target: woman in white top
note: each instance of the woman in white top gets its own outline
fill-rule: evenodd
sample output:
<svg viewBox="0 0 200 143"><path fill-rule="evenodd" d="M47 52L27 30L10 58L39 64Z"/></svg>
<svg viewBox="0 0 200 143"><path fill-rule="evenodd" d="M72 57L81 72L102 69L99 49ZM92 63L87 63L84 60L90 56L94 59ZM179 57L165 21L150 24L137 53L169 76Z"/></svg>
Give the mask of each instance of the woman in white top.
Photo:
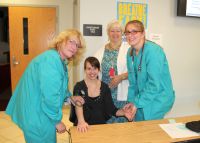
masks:
<svg viewBox="0 0 200 143"><path fill-rule="evenodd" d="M122 41L122 36L124 29L122 25L116 20L112 20L107 26L107 33L109 40L109 42L107 43L101 48L96 52L95 57L97 57L101 64L102 69L101 72L101 77L100 77L102 81L108 84L111 90L112 98L114 103L117 108L122 108L127 102L128 87L128 83L127 76L128 78L126 59L126 55L129 47L130 47L127 43ZM106 123L124 122L128 121L127 120L127 119L123 117L117 118L113 117Z"/></svg>

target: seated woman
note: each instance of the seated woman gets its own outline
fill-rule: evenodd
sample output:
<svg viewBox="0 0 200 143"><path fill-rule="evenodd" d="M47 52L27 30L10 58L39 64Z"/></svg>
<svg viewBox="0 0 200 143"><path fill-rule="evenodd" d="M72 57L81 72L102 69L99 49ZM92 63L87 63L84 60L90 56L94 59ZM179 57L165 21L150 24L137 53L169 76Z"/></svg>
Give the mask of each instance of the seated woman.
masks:
<svg viewBox="0 0 200 143"><path fill-rule="evenodd" d="M107 120L111 118L113 116L125 116L131 122L136 112L136 108L133 106L127 109L117 109L114 104L112 99L110 90L107 84L106 84L98 79L98 77L100 70L100 64L97 58L93 57L88 57L85 61L84 65L85 75L85 79L77 83L76 84L74 88L73 95L78 95L82 96L85 101L85 103L83 106L77 102L75 107L72 106L71 115L75 111L76 114L73 119L71 117L70 122L71 120L80 132L84 132L88 130L88 125L103 124L105 124Z"/></svg>

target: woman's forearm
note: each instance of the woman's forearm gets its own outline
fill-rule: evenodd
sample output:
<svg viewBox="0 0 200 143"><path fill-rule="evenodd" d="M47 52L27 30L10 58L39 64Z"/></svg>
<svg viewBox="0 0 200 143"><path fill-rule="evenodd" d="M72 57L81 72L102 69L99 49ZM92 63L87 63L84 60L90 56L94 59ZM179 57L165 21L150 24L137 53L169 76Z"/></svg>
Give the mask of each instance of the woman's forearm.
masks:
<svg viewBox="0 0 200 143"><path fill-rule="evenodd" d="M118 111L117 109L116 116L124 116L125 114L124 115L124 110L123 109L119 109Z"/></svg>
<svg viewBox="0 0 200 143"><path fill-rule="evenodd" d="M81 122L85 122L84 116L83 113L83 107L81 106L82 107L76 106L75 109L77 118L79 123Z"/></svg>

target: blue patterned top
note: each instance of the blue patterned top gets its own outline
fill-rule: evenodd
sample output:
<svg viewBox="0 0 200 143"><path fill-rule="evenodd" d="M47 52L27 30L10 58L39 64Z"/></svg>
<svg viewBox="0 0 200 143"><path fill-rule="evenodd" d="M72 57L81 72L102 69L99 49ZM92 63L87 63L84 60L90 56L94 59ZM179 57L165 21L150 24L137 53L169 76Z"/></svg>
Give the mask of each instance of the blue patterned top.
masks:
<svg viewBox="0 0 200 143"><path fill-rule="evenodd" d="M109 71L112 66L115 70L115 75L118 75L117 70L117 59L119 51L120 50L114 50L106 49L105 47L105 49L101 65L102 73L102 81L108 84L111 80L110 76L109 75ZM128 102L124 101L117 101L117 87L113 88L112 87L111 92L112 98L114 103L117 108L121 108ZM123 117L114 117L114 115L109 121L108 119L107 123L114 123L127 122L127 119Z"/></svg>

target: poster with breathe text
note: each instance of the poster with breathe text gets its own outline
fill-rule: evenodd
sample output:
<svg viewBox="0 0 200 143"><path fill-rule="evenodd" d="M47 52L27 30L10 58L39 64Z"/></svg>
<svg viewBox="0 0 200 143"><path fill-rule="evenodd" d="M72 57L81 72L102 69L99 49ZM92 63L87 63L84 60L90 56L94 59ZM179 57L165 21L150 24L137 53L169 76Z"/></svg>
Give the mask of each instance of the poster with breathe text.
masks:
<svg viewBox="0 0 200 143"><path fill-rule="evenodd" d="M139 20L144 23L145 29L147 29L147 25L148 7L147 3L125 2L117 1L117 17L118 21L122 23L124 26L128 21L133 20Z"/></svg>

